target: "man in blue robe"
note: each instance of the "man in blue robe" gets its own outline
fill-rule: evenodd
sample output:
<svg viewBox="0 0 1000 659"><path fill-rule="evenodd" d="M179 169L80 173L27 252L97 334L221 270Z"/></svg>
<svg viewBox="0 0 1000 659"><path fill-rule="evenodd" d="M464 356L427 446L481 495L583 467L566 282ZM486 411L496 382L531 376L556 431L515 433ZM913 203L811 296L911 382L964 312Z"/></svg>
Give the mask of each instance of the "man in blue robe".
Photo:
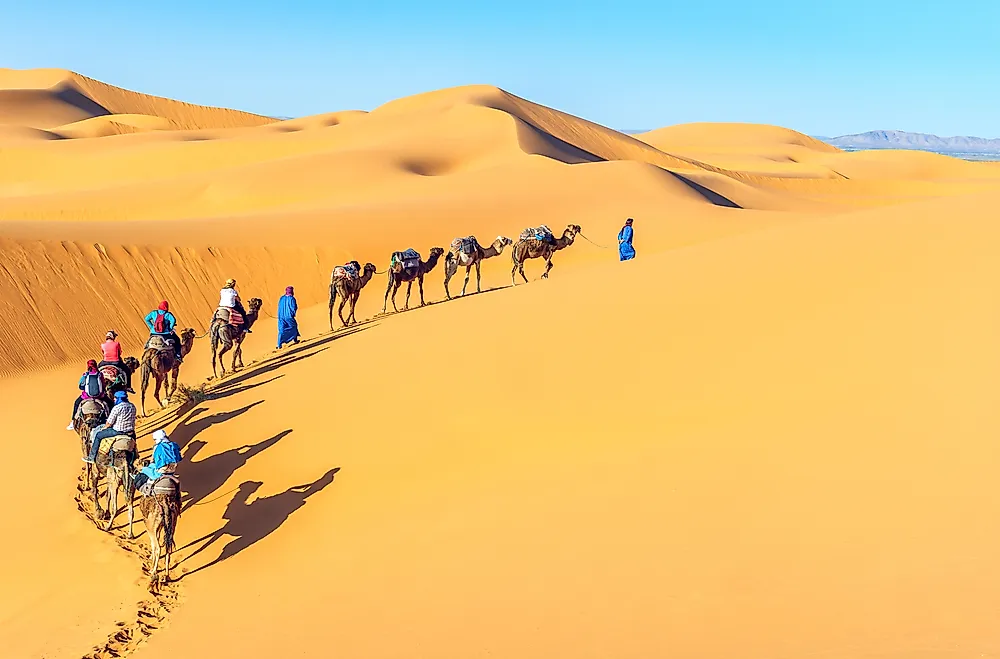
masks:
<svg viewBox="0 0 1000 659"><path fill-rule="evenodd" d="M624 226L618 234L619 249L620 261L625 261L633 259L636 254L632 244L633 238L633 218L628 218Z"/></svg>
<svg viewBox="0 0 1000 659"><path fill-rule="evenodd" d="M279 299L277 316L278 330L277 348L281 348L285 344L289 343L296 344L299 342L299 331L295 317L297 312L297 303L294 296L294 290L292 286L287 286L285 290L285 295Z"/></svg>

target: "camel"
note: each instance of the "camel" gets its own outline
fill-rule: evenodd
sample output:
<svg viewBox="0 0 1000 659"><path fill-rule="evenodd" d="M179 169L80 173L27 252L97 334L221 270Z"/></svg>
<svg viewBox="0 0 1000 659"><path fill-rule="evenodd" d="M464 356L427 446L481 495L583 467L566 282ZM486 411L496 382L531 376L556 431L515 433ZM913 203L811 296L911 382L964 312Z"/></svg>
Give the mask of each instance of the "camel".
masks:
<svg viewBox="0 0 1000 659"><path fill-rule="evenodd" d="M542 258L546 260L546 267L544 273L540 276L544 279L548 277L549 271L553 268L552 258L555 252L572 245L577 234L582 233L582 228L578 225L569 224L562 235L552 243L545 242L534 238L520 239L512 246L512 255L513 267L511 273L512 285L516 285L515 273L519 273L526 284L528 280L524 273L524 262L529 259Z"/></svg>
<svg viewBox="0 0 1000 659"><path fill-rule="evenodd" d="M118 490L123 489L128 513L128 538L134 538L133 529L134 514L133 501L135 491L134 482L135 474L127 450L116 450L113 445L108 454L100 454L94 464L88 464L88 471L95 512L95 520L107 519L103 529L109 532L118 513ZM102 510L98 498L98 487L100 479L107 476L107 508ZM130 439L131 450L135 452L135 441ZM85 444L89 444L89 435ZM116 444L122 440L116 440Z"/></svg>
<svg viewBox="0 0 1000 659"><path fill-rule="evenodd" d="M420 306L424 306L423 284L424 276L433 270L439 260L444 253L444 249L440 247L433 247L430 251L430 255L427 261L418 260L416 267L404 268L404 264L399 257L400 253L396 253L388 272L388 281L382 313L386 313L388 301L391 293L394 311L398 312L395 300L395 295L403 282L407 283L406 301L404 305L404 310L408 310L408 305L413 281L418 280L420 299Z"/></svg>
<svg viewBox="0 0 1000 659"><path fill-rule="evenodd" d="M165 558L165 565L163 583L169 582L169 576L171 555L175 548L174 538L177 524L181 511L181 497L179 481L171 478L159 480L154 486L153 492L140 500L139 506L150 541L151 548L150 589L155 590L158 585L158 566L161 555ZM169 484L169 491L162 491L161 484Z"/></svg>
<svg viewBox="0 0 1000 659"><path fill-rule="evenodd" d="M460 265L464 265L467 269L462 291L462 296L466 295L466 289L469 282L472 267L475 266L477 277L477 293L481 292L480 282L481 278L481 261L501 254L505 246L513 244L511 239L500 235L488 248L483 248L474 236L469 236L466 240L470 240L474 246L472 254L461 252L463 239L459 238L453 240L449 251L445 258L445 278L444 285L447 297L450 301L449 281L457 272Z"/></svg>
<svg viewBox="0 0 1000 659"><path fill-rule="evenodd" d="M150 377L155 378L154 398L162 409L176 390L179 371L181 363L175 359L173 349L168 347L164 348L151 347L144 351L141 361L142 382L141 387L141 415L146 417L145 397ZM191 352L195 338L195 329L187 328L180 332L182 358ZM166 401L161 401L160 396L161 387L166 380L167 384L166 392L167 396Z"/></svg>
<svg viewBox="0 0 1000 659"><path fill-rule="evenodd" d="M244 365L242 359L242 343L247 333L258 318L263 301L259 298L251 298L248 303L248 312L244 317L244 324L238 329L224 320L217 317L213 318L210 329L213 375L217 377L216 362L217 356L224 377L226 372L222 358L224 354L235 347L232 359L232 371L236 372L238 360L241 369ZM221 341L223 347L217 354L218 346Z"/></svg>
<svg viewBox="0 0 1000 659"><path fill-rule="evenodd" d="M106 365L99 368L105 385L105 394L109 403L113 403L113 397L115 392L126 387L120 385L117 380L119 367L112 365ZM123 361L130 377L137 372L141 366L139 360L134 357L126 357Z"/></svg>
<svg viewBox="0 0 1000 659"><path fill-rule="evenodd" d="M357 322L355 316L355 308L361 291L369 282L376 271L376 267L371 263L366 263L362 274L357 277L345 277L335 278L333 272L331 276L329 306L329 320L331 332L333 328L333 309L338 293L343 298L338 309L338 315L344 327ZM347 322L343 316L343 309L348 300L351 304Z"/></svg>
<svg viewBox="0 0 1000 659"><path fill-rule="evenodd" d="M102 400L89 399L82 401L78 414L74 419L74 426L81 440L82 457L88 457L90 448L90 436L93 429L105 423L108 413L108 405ZM85 482L90 484L93 465L88 462L85 468Z"/></svg>

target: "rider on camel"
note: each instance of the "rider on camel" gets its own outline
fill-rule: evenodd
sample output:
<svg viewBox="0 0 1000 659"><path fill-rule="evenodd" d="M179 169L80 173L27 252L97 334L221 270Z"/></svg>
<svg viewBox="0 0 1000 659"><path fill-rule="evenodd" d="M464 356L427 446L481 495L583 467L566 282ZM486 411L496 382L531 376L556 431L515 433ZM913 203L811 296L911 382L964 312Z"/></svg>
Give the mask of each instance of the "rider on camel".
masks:
<svg viewBox="0 0 1000 659"><path fill-rule="evenodd" d="M172 340L175 358L178 363L182 362L181 346L181 342L175 331L176 327L176 320L173 314L169 310L169 306L168 301L164 300L159 305L157 309L150 312L144 319L152 337L156 335Z"/></svg>
<svg viewBox="0 0 1000 659"><path fill-rule="evenodd" d="M228 310L229 316L229 324L239 330L243 328L246 311L242 304L239 294L236 289L236 280L231 278L226 281L224 286L220 293L219 309L224 308ZM246 329L247 334L252 332L248 329Z"/></svg>
<svg viewBox="0 0 1000 659"><path fill-rule="evenodd" d="M121 357L121 348L120 344L117 340L117 333L113 330L109 330L106 334L106 340L101 346L103 356L103 360L98 364L98 368L109 365L116 367L125 379L125 388L130 393L135 393L131 385L131 373Z"/></svg>
<svg viewBox="0 0 1000 659"><path fill-rule="evenodd" d="M104 385L102 376L98 370L97 361L92 359L87 361L87 371L83 373L79 381L79 388L81 392L74 402L72 415L70 424L66 427L68 431L75 430L75 422L81 403L86 400L95 400L103 407L107 408L101 398L104 394Z"/></svg>

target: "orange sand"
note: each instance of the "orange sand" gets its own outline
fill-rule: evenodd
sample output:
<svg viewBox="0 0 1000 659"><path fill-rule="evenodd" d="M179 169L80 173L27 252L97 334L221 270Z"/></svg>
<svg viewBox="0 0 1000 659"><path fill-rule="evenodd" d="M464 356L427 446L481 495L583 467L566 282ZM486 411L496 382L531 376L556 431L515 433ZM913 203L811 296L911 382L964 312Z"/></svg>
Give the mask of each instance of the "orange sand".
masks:
<svg viewBox="0 0 1000 659"><path fill-rule="evenodd" d="M445 90L393 102L370 113L342 112L281 122L127 92L68 72L1 70L0 92L0 394L14 423L0 469L0 657L245 657L250 656L447 657L967 657L1000 656L993 609L1000 592L1000 500L992 480L1000 465L995 375L1000 369L999 225L1000 167L911 152L844 153L789 130L767 126L695 124L629 137L486 86ZM272 354L273 320L265 317L245 343L247 370L212 386L209 399L189 408L172 407L143 422L140 447L148 451L150 431L164 425L183 446L186 507L179 525L176 584L158 600L146 593L135 545L97 530L75 503L78 441L64 430L79 371L109 326L119 330L128 355L142 347L142 314L166 296L183 324L204 331L222 281L230 275L271 314L284 285L295 284L306 343ZM472 232L484 243L542 221L558 229L572 220L605 250L583 240L557 255L551 279L443 303L441 266L426 279L427 308L362 323L356 330L327 334L325 295L331 267L352 257L385 268L390 251L412 246L423 252ZM636 261L618 264L614 237L624 217L636 217ZM182 369L182 381L196 385L211 373L203 339ZM509 285L509 251L483 265L484 289ZM361 295L359 319L380 311L385 279L378 276Z"/></svg>

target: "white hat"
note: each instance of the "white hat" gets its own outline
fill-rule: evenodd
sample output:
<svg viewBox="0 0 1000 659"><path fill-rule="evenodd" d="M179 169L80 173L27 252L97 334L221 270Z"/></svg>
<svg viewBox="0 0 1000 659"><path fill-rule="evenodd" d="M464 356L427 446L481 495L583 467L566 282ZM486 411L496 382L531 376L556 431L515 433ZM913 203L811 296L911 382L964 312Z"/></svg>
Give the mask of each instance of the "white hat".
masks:
<svg viewBox="0 0 1000 659"><path fill-rule="evenodd" d="M166 441L169 439L167 433L161 429L157 429L152 435L152 437L156 443Z"/></svg>

